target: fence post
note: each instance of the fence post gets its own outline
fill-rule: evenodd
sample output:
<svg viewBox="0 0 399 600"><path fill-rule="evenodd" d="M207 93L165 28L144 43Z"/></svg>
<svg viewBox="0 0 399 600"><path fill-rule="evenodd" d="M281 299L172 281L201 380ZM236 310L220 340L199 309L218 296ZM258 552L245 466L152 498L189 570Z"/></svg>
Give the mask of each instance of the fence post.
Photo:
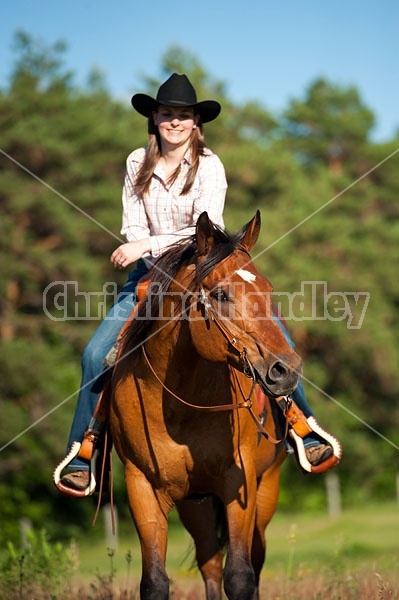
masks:
<svg viewBox="0 0 399 600"><path fill-rule="evenodd" d="M21 544L22 548L26 548L29 545L28 540L28 536L29 532L31 532L33 528L30 519L26 518L27 517L22 517L19 521L20 528Z"/></svg>
<svg viewBox="0 0 399 600"><path fill-rule="evenodd" d="M326 490L327 496L328 512L330 517L339 515L341 512L341 504L340 483L338 475L334 472L329 472L326 476Z"/></svg>
<svg viewBox="0 0 399 600"><path fill-rule="evenodd" d="M113 533L112 528L112 517L111 508L110 504L106 504L103 508L104 521L105 533L105 540L107 547L111 547L114 549L116 549L118 545L118 515L116 506L112 509L114 510L115 528L115 533Z"/></svg>

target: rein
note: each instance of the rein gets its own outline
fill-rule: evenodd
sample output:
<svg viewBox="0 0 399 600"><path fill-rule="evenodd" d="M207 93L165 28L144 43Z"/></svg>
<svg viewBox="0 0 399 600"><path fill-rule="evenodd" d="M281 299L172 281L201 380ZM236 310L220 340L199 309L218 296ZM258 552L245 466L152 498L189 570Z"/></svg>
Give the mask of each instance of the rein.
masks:
<svg viewBox="0 0 399 600"><path fill-rule="evenodd" d="M220 320L208 299L202 286L200 292L200 296L198 302L203 305L205 314L204 317L207 321L210 315L211 320L215 323L226 338L229 344L238 352L243 365L244 374L252 380L252 384L249 396L245 400L245 395L243 391L235 369L231 368L233 374L238 388L244 400L243 402L206 406L189 403L169 389L157 374L150 361L144 346L142 344L142 350L144 358L153 375L163 388L167 392L184 405L195 409L207 412L217 412L233 410L243 408L248 409L255 423L260 434L261 434L272 443L276 445L283 441L287 436L287 431L282 439L278 440L266 431L259 419L252 409L253 403L252 398L256 383L256 378L253 366L249 360L247 354L247 350L231 332ZM278 401L285 397L282 396L275 399Z"/></svg>
<svg viewBox="0 0 399 600"><path fill-rule="evenodd" d="M209 312L210 314L210 319L216 324L231 346L239 353L241 361L242 361L245 375L252 379L255 384L255 373L252 365L247 356L247 350L222 322L218 317L216 312L208 299L202 285L201 287L198 303L203 305L205 314L204 316L205 320L209 320Z"/></svg>
<svg viewBox="0 0 399 600"><path fill-rule="evenodd" d="M160 378L152 366L149 359L143 344L142 349L143 355L149 368L154 376L164 389L176 399L188 407L210 412L224 411L242 408L252 408L252 402L251 398L253 391L253 386L252 386L250 395L248 399L243 402L232 404L205 406L193 404L186 401L169 389Z"/></svg>

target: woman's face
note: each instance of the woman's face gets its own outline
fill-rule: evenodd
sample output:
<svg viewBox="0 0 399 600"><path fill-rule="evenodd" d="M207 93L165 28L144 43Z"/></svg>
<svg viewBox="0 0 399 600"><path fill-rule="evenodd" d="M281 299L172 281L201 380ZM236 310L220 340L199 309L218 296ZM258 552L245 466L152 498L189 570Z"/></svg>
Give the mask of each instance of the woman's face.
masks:
<svg viewBox="0 0 399 600"><path fill-rule="evenodd" d="M190 137L192 132L196 127L199 120L199 115L195 115L193 107L171 107L160 105L157 110L153 112L154 123L158 128L163 148L174 148L183 146L188 143Z"/></svg>

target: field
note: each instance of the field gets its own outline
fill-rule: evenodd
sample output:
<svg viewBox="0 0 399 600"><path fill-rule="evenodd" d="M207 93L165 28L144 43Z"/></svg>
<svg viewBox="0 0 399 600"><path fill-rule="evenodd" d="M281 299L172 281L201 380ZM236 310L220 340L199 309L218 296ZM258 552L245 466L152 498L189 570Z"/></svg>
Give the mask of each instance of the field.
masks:
<svg viewBox="0 0 399 600"><path fill-rule="evenodd" d="M283 599L374 599L399 598L399 506L393 503L347 510L337 517L329 517L324 514L277 514L270 525L268 537L268 558L262 574L262 599ZM107 598L119 599L137 598L137 587L140 574L140 552L137 538L132 525L130 540L126 528L120 533L118 545L109 540L95 545L78 542L79 571L74 584L82 590L91 587L91 598L100 600ZM202 583L197 571L191 568L193 557L189 536L179 527L171 529L168 553L168 573L173 582L173 599L178 600L199 600L204 598ZM124 594L128 587L134 594L130 596ZM101 595L107 588L113 595Z"/></svg>

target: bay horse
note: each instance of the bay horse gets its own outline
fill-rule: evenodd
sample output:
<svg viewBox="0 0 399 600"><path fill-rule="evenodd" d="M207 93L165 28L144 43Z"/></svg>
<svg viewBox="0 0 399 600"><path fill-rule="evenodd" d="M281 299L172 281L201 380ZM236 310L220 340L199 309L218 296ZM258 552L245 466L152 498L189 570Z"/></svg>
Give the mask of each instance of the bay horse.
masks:
<svg viewBox="0 0 399 600"><path fill-rule="evenodd" d="M285 456L284 446L273 417L274 398L291 393L297 385L302 369L301 359L289 345L272 317L271 299L272 285L256 269L249 254L257 241L260 229L260 211L237 233L231 236L216 227L205 212L200 215L193 238L167 251L153 267L148 291L126 330L113 377L110 411L110 428L116 450L123 464L129 507L141 543L142 563L140 597L144 600L162 600L169 597L169 580L165 568L169 513L175 505L182 522L194 540L197 563L205 585L207 600L221 600L223 587L229 600L252 600L258 598L260 573L265 557L265 530L277 506L280 466ZM255 385L263 391L266 405L265 429L271 436L259 436L258 411L252 410L252 398ZM226 553L221 542L219 525L223 520L227 533Z"/></svg>

